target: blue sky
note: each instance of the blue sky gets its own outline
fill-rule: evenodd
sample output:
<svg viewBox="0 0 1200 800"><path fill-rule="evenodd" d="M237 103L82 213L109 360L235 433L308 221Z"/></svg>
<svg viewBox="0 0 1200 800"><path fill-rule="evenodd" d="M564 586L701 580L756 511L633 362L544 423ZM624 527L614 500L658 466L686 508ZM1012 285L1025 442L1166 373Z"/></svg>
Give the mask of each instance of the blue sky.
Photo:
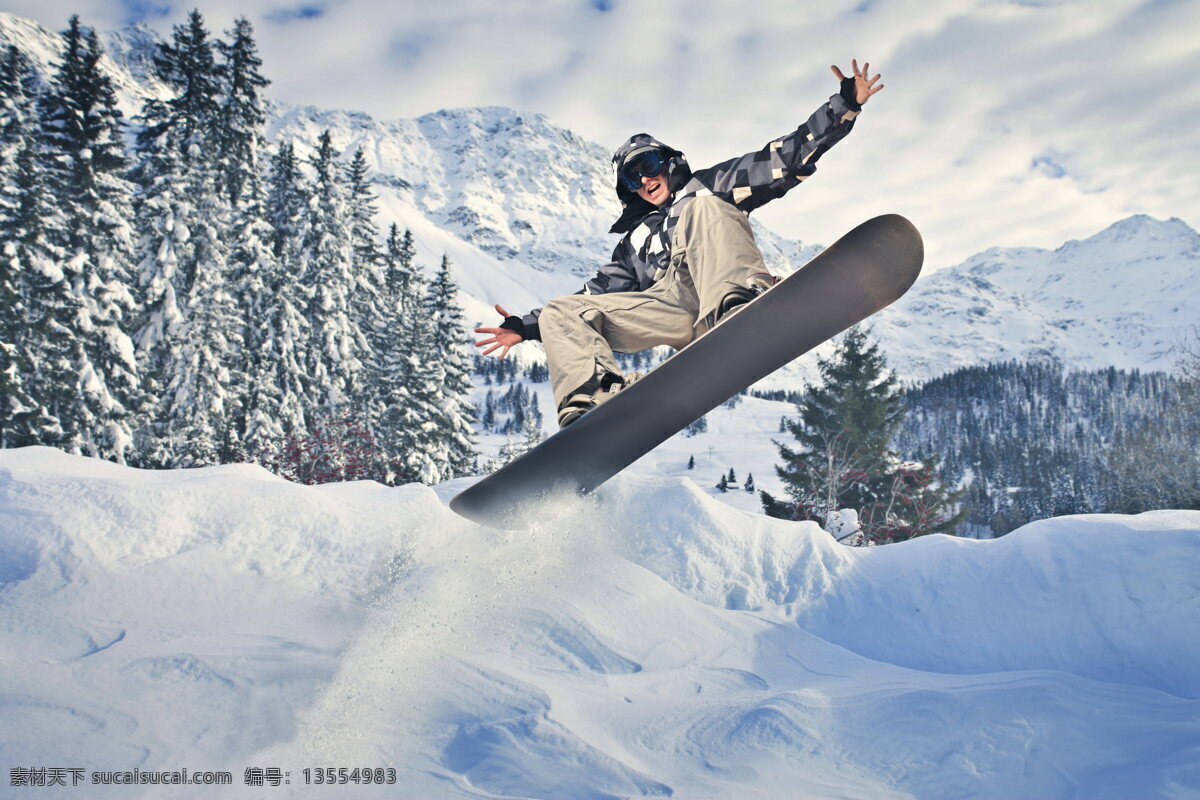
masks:
<svg viewBox="0 0 1200 800"><path fill-rule="evenodd" d="M214 31L230 27L236 15L246 14L255 27L275 99L360 110L382 118L414 116L448 106L503 105L546 114L550 120L610 149L631 133L645 130L685 151L698 166L758 148L769 139L792 129L837 87L828 65L868 59L888 87L869 102L852 136L824 157L816 178L757 214L778 233L809 242L828 243L861 220L891 210L911 217L927 236L930 267L946 266L988 246L1056 246L1134 213L1179 217L1200 227L1200 47L1200 3L1182 0L1075 2L932 0L851 0L813 4L761 0L751 3L698 0L638 0L387 2L376 0L221 0L196 4ZM58 29L71 13L102 29L140 20L165 33L194 6L165 0L9 0L5 9Z"/></svg>

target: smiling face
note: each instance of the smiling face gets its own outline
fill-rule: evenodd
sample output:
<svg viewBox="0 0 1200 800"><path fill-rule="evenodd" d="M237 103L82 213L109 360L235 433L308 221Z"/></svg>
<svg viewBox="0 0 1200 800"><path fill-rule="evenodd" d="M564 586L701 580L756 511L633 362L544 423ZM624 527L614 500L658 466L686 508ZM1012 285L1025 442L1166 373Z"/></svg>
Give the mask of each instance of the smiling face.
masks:
<svg viewBox="0 0 1200 800"><path fill-rule="evenodd" d="M640 179L642 183L636 194L646 201L656 206L661 206L670 198L665 165L659 175L651 176L643 176Z"/></svg>
<svg viewBox="0 0 1200 800"><path fill-rule="evenodd" d="M628 158L620 171L618 183L652 205L659 206L667 202L671 194L667 175L668 157L661 149L642 149L638 154Z"/></svg>

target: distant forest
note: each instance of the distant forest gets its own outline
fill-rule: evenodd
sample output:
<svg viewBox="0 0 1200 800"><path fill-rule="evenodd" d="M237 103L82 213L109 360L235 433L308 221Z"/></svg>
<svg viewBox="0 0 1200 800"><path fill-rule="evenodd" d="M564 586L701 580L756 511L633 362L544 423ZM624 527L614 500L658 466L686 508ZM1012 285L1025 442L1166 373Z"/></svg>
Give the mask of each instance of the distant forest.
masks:
<svg viewBox="0 0 1200 800"><path fill-rule="evenodd" d="M1002 535L1029 522L1047 517L1085 513L1132 513L1165 508L1200 509L1200 413L1194 356L1189 359L1181 375L1111 369L1071 372L1056 364L1010 362L963 368L908 389L905 393L906 416L892 444L897 452L914 459L936 458L942 480L965 490L961 500L968 514L957 532L966 535ZM803 391L752 391L753 396L796 403L804 396Z"/></svg>
<svg viewBox="0 0 1200 800"><path fill-rule="evenodd" d="M908 413L895 442L896 449L912 458L938 457L943 479L966 488L962 500L968 511L966 524L1001 535L1033 520L1060 515L1101 512L1132 513L1161 508L1200 508L1200 424L1195 385L1185 377L1114 369L1070 372L1055 364L1009 362L961 369L906 391Z"/></svg>

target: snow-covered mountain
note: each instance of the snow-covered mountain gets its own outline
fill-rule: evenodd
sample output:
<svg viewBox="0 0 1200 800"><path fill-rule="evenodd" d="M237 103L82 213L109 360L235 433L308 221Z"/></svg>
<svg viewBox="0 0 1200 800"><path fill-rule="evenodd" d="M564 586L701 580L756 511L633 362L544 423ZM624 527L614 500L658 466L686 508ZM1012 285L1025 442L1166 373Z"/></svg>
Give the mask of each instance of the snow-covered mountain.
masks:
<svg viewBox="0 0 1200 800"><path fill-rule="evenodd" d="M275 105L268 129L271 140L292 139L302 156L310 153L325 128L348 159L356 148L364 149L380 199L378 221L383 229L394 222L413 231L422 264L435 267L444 252L452 258L469 322L494 320L495 302L519 314L558 295L575 291L608 258L616 238L606 232L619 211L608 168L609 148L584 140L537 114L496 107L439 111L414 119L380 121L360 112ZM1083 241L1072 241L1053 251L1029 248L990 249L949 268L931 263L908 297L875 319L875 329L901 378L919 381L965 365L1016 358L1055 358L1074 368L1109 366L1170 369L1170 349L1198 318L1194 309L1200 306L1200 236L1182 221L1133 216ZM142 25L101 35L109 56L103 64L115 80L127 118L136 114L144 97L164 92L148 65L158 35ZM57 34L31 21L0 12L0 43L18 45L48 74L59 47ZM756 223L759 240L771 270L783 275L809 260L821 247L782 239ZM814 355L763 382L765 388L794 388L814 374ZM523 357L537 357L536 348L524 348Z"/></svg>
<svg viewBox="0 0 1200 800"><path fill-rule="evenodd" d="M1200 795L1196 750L1200 735L1200 616L1194 586L1200 563L1200 512L1075 517L1041 521L994 542L932 537L880 548L844 548L816 526L748 514L715 501L689 480L623 474L591 498L548 508L542 525L520 533L485 530L452 514L443 503L459 486L386 488L371 481L304 488L246 464L152 473L38 447L0 451L0 746L7 770L54 766L113 771L222 770L233 773L230 787L94 786L11 790L88 798L335 796L304 784L307 767L392 768L395 784L342 786L336 796L451 798L996 798L1180 798ZM290 786L244 786L247 766L286 770Z"/></svg>
<svg viewBox="0 0 1200 800"><path fill-rule="evenodd" d="M1200 323L1200 235L1178 218L1162 221L1141 214L1127 218L1086 239L1070 241L1053 251L1034 248L989 249L954 267L935 272L917 283L907 296L880 314L874 325L900 375L909 379L929 378L963 366L997 361L1054 359L1071 368L1090 369L1112 366L1130 369L1171 370L1174 358L1172 350L1189 327Z"/></svg>

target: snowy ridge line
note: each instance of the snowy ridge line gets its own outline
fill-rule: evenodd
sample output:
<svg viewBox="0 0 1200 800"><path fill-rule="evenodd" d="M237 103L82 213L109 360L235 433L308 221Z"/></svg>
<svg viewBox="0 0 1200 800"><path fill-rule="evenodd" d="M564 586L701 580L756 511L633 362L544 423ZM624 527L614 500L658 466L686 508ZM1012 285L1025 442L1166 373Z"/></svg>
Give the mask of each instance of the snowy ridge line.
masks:
<svg viewBox="0 0 1200 800"><path fill-rule="evenodd" d="M1194 748L1200 739L1200 623L1194 579L1200 565L1200 511L1053 518L984 543L936 535L883 548L845 549L817 526L747 514L710 498L690 480L624 473L595 493L551 507L533 530L505 533L480 528L452 514L443 504L467 481L389 489L367 482L300 487L245 465L149 473L39 447L0 451L0 642L6 680L0 747L12 764L83 763L152 769L188 762L225 769L266 762L294 770L327 761L396 767L408 795L435 797L851 797L1110 798L1186 796L1200 791ZM398 788L355 786L355 797L394 797ZM204 797L243 797L236 788Z"/></svg>

